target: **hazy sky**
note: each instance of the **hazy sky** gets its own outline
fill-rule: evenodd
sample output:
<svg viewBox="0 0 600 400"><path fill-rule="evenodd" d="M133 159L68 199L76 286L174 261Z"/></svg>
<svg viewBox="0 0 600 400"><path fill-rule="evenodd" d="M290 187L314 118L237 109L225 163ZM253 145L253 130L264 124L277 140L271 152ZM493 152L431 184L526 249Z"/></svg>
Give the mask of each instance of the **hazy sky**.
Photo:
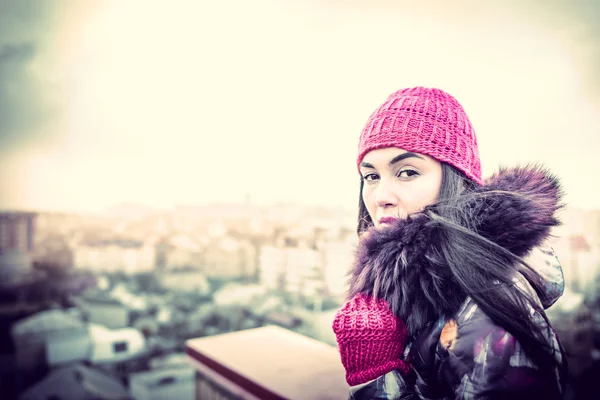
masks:
<svg viewBox="0 0 600 400"><path fill-rule="evenodd" d="M393 91L410 85L437 86L451 93L463 104L478 134L484 174L489 175L500 165L533 162L543 163L561 178L571 206L600 209L597 173L600 168L600 11L597 1L463 1L449 9L445 1L322 0L142 1L66 1L44 2L2 0L0 8L0 208L59 210L99 210L119 202L138 202L157 207L212 201L241 201L247 193L256 202L286 201L355 207L358 197L358 177L354 163L359 134L370 113Z"/></svg>

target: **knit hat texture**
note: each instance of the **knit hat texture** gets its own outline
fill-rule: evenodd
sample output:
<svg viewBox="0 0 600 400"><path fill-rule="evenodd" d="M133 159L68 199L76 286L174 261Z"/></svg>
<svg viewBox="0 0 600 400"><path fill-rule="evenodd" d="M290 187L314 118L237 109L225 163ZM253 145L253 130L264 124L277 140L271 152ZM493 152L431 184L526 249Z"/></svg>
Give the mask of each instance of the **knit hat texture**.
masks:
<svg viewBox="0 0 600 400"><path fill-rule="evenodd" d="M390 95L386 101L373 112L361 134L358 149L357 165L359 165L366 153L375 149L389 147L400 147L408 151L424 154L451 165L479 184L483 184L477 139L469 118L463 108L453 96L439 89L434 88L414 87L400 90Z"/></svg>
<svg viewBox="0 0 600 400"><path fill-rule="evenodd" d="M337 311L333 324L333 331L335 332L342 361L346 369L346 379L349 385L355 385L365 383L393 370L398 370L403 374L408 373L409 367L401 358L408 338L404 323L393 314L389 305L385 300L359 294L347 302Z"/></svg>

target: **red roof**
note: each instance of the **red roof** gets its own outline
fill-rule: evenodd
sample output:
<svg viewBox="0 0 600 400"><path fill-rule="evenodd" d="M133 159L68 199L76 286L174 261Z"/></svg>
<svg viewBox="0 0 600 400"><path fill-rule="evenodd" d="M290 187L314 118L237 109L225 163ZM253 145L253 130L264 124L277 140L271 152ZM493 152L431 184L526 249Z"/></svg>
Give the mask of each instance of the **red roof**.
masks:
<svg viewBox="0 0 600 400"><path fill-rule="evenodd" d="M570 245L572 251L580 252L581 251L590 251L591 247L587 241L583 236L579 235L575 236L573 236L569 237L569 241Z"/></svg>

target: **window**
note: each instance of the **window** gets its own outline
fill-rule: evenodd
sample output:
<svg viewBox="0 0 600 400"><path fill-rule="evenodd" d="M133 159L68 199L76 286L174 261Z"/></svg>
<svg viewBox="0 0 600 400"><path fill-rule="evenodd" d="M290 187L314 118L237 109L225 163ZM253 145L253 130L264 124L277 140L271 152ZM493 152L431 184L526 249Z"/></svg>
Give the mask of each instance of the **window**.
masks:
<svg viewBox="0 0 600 400"><path fill-rule="evenodd" d="M74 378L78 383L82 383L84 379L83 380L83 376L80 371L76 370L75 372L74 370Z"/></svg>
<svg viewBox="0 0 600 400"><path fill-rule="evenodd" d="M8 219L6 218L1 218L0 221L0 253L1 253L9 248L9 234Z"/></svg>
<svg viewBox="0 0 600 400"><path fill-rule="evenodd" d="M113 345L113 351L116 353L126 352L128 349L128 343L123 341L119 342L114 342Z"/></svg>
<svg viewBox="0 0 600 400"><path fill-rule="evenodd" d="M176 382L176 378L171 376L167 377L164 377L159 380L158 385L161 386L168 385L172 384Z"/></svg>

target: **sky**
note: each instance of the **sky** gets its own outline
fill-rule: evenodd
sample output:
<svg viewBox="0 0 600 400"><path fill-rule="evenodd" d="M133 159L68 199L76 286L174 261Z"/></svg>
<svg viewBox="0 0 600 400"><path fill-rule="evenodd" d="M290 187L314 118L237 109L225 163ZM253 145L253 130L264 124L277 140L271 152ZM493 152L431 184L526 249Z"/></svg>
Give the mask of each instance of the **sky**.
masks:
<svg viewBox="0 0 600 400"><path fill-rule="evenodd" d="M600 73L600 5L594 0L480 2L467 0L450 5L443 1L353 0L255 0L154 2L143 0L33 2L29 0L0 1L0 208L57 211L99 211L120 203L138 203L159 208L214 202L296 203L351 208L357 205L359 180L355 160L359 134L371 112L392 92L408 86L439 87L455 96L467 111L478 136L484 176L489 176L499 167L541 162L560 178L571 208L600 209L596 173L600 168Z"/></svg>

